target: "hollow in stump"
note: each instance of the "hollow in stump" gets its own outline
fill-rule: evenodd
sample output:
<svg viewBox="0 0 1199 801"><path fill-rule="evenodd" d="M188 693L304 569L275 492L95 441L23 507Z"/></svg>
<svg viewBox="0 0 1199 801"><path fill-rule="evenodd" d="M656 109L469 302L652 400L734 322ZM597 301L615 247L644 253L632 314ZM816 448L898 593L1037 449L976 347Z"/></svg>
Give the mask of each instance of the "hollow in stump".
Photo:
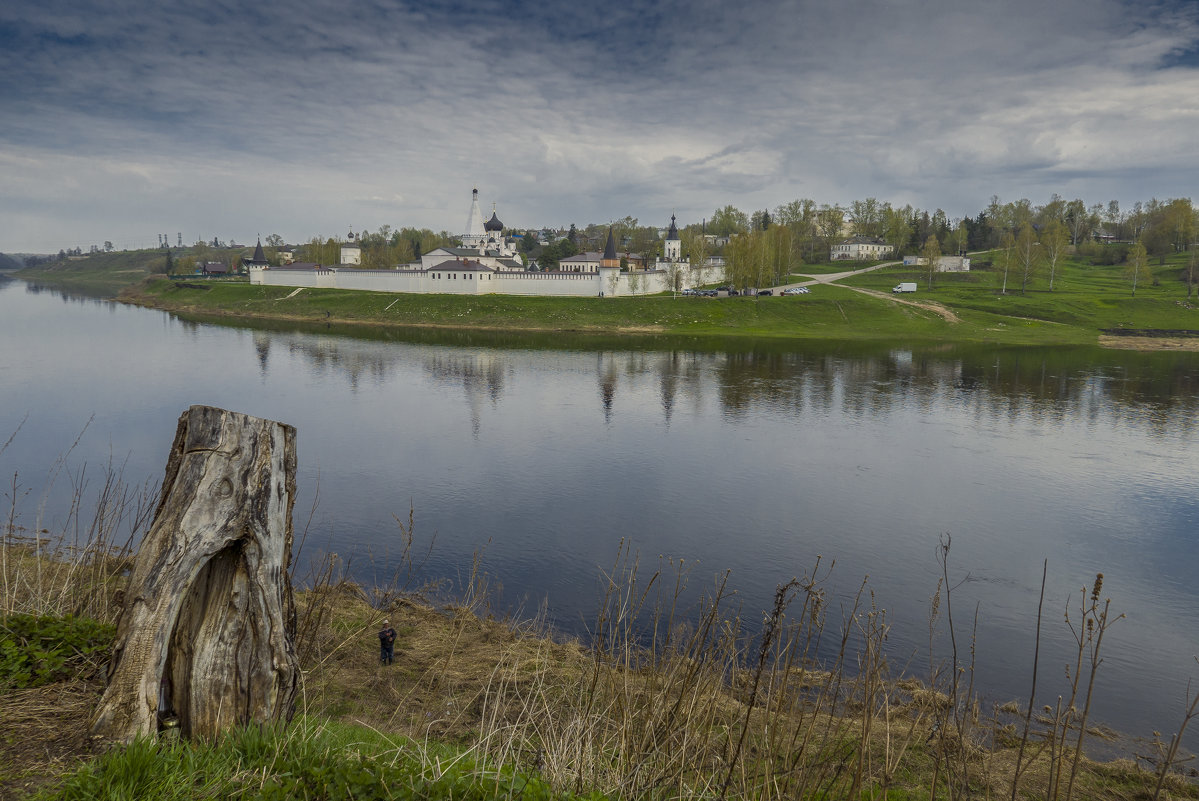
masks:
<svg viewBox="0 0 1199 801"><path fill-rule="evenodd" d="M208 738L236 724L288 722L293 714L299 671L294 646L295 616L290 575L296 460L294 427L213 407L192 406L180 417L153 522L137 553L120 617L106 689L90 724L94 737L122 743L176 724L184 736Z"/></svg>

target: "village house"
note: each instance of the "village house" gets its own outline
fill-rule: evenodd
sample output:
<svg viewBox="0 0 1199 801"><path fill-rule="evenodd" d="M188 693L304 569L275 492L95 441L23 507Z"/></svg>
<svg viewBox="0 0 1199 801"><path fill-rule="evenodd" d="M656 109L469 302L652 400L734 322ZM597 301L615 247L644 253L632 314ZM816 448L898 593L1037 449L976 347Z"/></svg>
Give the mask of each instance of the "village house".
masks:
<svg viewBox="0 0 1199 801"><path fill-rule="evenodd" d="M844 260L870 260L884 258L893 252L893 247L880 239L856 235L834 245L831 249L830 261Z"/></svg>

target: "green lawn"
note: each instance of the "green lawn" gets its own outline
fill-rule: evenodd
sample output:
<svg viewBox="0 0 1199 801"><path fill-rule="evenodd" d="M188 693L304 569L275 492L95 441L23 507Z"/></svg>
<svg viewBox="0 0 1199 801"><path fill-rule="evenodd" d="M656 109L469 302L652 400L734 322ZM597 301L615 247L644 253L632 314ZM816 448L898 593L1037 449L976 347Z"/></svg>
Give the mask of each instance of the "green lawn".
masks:
<svg viewBox="0 0 1199 801"><path fill-rule="evenodd" d="M1199 330L1199 295L1187 300L1184 267L1188 254L1178 254L1162 264L1152 263L1153 280L1141 281L1133 298L1131 281L1124 277L1124 265L1101 266L1070 259L1058 266L1052 292L1048 285L1048 273L1044 269L1030 282L1024 295L1020 291L1020 276L1014 267L1009 270L1005 295L1002 270L992 254L983 254L969 273L937 273L932 291L927 288L928 271L915 267L891 267L844 279L843 284L887 291L901 281L916 281L920 289L913 295L904 295L905 299L933 300L957 311L965 319L977 313L1011 320L1046 321L1095 332L1114 328Z"/></svg>

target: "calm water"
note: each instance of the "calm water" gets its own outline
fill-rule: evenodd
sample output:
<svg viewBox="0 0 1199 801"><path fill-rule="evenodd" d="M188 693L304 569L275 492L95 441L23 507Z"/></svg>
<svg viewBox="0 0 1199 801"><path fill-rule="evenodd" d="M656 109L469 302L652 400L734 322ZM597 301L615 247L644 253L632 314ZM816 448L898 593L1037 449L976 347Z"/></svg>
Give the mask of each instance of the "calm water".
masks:
<svg viewBox="0 0 1199 801"><path fill-rule="evenodd" d="M937 544L948 533L955 613L968 638L969 618L978 611L978 683L988 699L1026 698L1042 562L1049 565L1040 703L1051 703L1062 687L1070 640L1061 618L1066 602L1101 571L1115 611L1127 615L1108 634L1096 718L1136 735L1177 728L1188 678L1199 680L1199 539L1199 354L1130 354L1091 349L1049 350L808 344L705 351L704 343L537 341L461 335L360 339L322 331L253 330L185 322L162 313L0 280L0 442L18 432L0 460L5 477L18 470L22 525L57 529L72 478L95 476L111 458L132 482L159 481L179 414L192 403L211 404L296 425L301 469L296 531L308 526L306 556L324 548L347 558L359 579L389 577L400 553L394 516L415 509L417 543L437 542L424 575L460 580L478 552L507 609L545 607L561 628L582 631L598 607L600 569L613 565L622 539L654 567L660 556L687 561L693 597L727 569L746 618L758 620L777 584L810 571L818 556L837 563L826 585L837 606L849 604L864 576L893 627L889 641L893 665L928 665L928 609L939 575ZM55 459L68 453L65 472L47 489Z"/></svg>

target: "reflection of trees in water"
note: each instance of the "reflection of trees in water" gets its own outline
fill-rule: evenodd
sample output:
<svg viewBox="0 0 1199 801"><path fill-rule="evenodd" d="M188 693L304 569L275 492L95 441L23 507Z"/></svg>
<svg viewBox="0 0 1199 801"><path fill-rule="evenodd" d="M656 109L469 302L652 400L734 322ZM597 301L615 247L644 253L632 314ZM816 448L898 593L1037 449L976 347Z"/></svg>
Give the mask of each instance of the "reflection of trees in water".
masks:
<svg viewBox="0 0 1199 801"><path fill-rule="evenodd" d="M488 399L493 407L497 406L503 392L506 372L510 371L510 358L502 352L485 350L456 352L445 350L426 356L423 360L423 367L436 383L447 385L461 385L470 413L473 435L478 437L484 398Z"/></svg>
<svg viewBox="0 0 1199 801"><path fill-rule="evenodd" d="M114 292L110 289L93 289L62 285L46 284L24 280L25 293L32 295L46 294L52 297L59 297L65 304L76 303L83 305L102 305L111 303Z"/></svg>
<svg viewBox="0 0 1199 801"><path fill-rule="evenodd" d="M663 399L663 414L669 419L680 393L694 397L698 404L704 391L714 389L724 415L733 420L765 404L786 414L835 413L860 417L884 415L898 405L929 413L946 400L972 407L984 418L1013 420L1021 416L1048 423L1076 420L1148 423L1155 434L1192 431L1199 406L1199 356L1183 354L1134 354L1134 358L1096 349L1018 349L964 354L901 349L879 354L847 356L790 352L690 353L670 352L639 362L657 373ZM601 398L606 410L614 403L615 385L601 376Z"/></svg>
<svg viewBox="0 0 1199 801"><path fill-rule="evenodd" d="M257 330L253 330L251 334L260 370L260 374L264 377L267 373L267 368L272 337L269 333Z"/></svg>
<svg viewBox="0 0 1199 801"><path fill-rule="evenodd" d="M809 351L751 350L727 353L679 350L599 350L592 355L549 351L572 362L569 372L594 372L600 408L607 421L637 404L657 403L667 424L683 403L700 410L705 402L717 402L726 419L737 420L764 404L786 415L840 414L863 418L887 414L898 405L930 412L946 401L972 409L980 419L1013 420L1022 417L1045 423L1073 420L1147 423L1155 434L1191 432L1199 405L1199 355L1182 353L1143 354L1087 348L962 349L949 346L846 352L827 346ZM482 402L499 405L507 380L547 351L387 344L335 336L289 335L286 347L318 370L345 373L354 389L365 376L381 383L397 365L412 363L415 354L426 373L439 383L461 386L477 432ZM265 371L275 334L256 330L251 334L261 371Z"/></svg>
<svg viewBox="0 0 1199 801"><path fill-rule="evenodd" d="M1027 415L1038 421L1059 421L1069 418L1095 423L1101 420L1148 425L1155 435L1191 432L1195 425L1195 415L1199 408L1199 358L1192 354L1130 354L1093 350L1059 352L1039 349L1026 351L1010 350L995 354L989 363L970 362L962 365L961 391L984 404L984 411L994 418Z"/></svg>

